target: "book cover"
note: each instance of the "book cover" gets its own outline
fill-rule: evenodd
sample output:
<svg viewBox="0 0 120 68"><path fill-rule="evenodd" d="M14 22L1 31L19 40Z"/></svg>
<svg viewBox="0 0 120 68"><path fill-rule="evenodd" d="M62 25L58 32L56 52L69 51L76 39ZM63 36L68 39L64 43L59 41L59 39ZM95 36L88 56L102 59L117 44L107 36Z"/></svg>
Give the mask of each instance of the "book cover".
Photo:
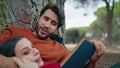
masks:
<svg viewBox="0 0 120 68"><path fill-rule="evenodd" d="M73 50L69 56L62 62L61 67L64 68L83 68L84 65L88 63L86 62L89 62L90 59L94 53L95 49L94 45L87 40L86 39L82 39L78 44Z"/></svg>

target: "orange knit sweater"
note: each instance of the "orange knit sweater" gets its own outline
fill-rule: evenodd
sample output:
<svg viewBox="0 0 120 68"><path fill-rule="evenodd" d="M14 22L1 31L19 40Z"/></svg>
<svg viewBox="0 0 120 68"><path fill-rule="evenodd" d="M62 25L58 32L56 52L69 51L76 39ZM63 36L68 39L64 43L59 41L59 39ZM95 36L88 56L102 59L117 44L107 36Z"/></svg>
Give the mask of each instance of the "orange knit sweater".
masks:
<svg viewBox="0 0 120 68"><path fill-rule="evenodd" d="M39 37L38 39L36 35L34 35L32 30L30 29L23 29L12 27L7 27L9 28L5 28L0 35L0 43L3 42L8 39L14 37L22 35L29 39L33 44L40 52L40 54L42 58L46 65L47 64L56 62L60 62L60 63L66 58L69 53L65 47L59 43L50 39L51 38L44 40L40 40Z"/></svg>

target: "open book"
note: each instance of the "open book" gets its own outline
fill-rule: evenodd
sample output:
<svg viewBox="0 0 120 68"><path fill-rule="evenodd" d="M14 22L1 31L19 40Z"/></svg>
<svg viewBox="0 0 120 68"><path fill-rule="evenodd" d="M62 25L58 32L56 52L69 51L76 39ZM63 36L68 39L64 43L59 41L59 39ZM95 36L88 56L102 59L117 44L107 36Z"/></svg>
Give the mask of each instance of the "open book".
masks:
<svg viewBox="0 0 120 68"><path fill-rule="evenodd" d="M94 53L95 49L94 45L84 38L84 39L81 40L78 44L73 50L69 56L62 62L61 67L64 68L83 68L84 65L87 64Z"/></svg>

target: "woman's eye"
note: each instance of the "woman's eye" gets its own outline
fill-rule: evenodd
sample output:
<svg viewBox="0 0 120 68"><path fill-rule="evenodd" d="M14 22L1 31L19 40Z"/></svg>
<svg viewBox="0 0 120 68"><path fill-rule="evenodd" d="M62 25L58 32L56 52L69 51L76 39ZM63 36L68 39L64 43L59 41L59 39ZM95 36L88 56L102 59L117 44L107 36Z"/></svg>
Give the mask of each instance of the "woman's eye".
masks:
<svg viewBox="0 0 120 68"><path fill-rule="evenodd" d="M24 51L23 53L24 55L28 55L29 53L29 51Z"/></svg>

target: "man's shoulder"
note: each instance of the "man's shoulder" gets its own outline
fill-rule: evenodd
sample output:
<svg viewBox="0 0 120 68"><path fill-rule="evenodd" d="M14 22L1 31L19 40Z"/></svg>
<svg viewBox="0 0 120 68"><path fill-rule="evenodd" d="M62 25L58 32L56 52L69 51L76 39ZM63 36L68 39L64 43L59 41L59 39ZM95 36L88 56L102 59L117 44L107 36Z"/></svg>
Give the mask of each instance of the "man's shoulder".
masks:
<svg viewBox="0 0 120 68"><path fill-rule="evenodd" d="M50 38L55 41L63 45L64 45L64 43L63 39L60 35L56 34L52 34Z"/></svg>
<svg viewBox="0 0 120 68"><path fill-rule="evenodd" d="M55 43L53 44L60 46L64 46L65 47L63 43L63 42L58 41L57 39L53 39L49 38L51 41L51 43Z"/></svg>
<svg viewBox="0 0 120 68"><path fill-rule="evenodd" d="M11 31L15 31L17 29L15 27L11 26L7 27L6 27L1 31L3 32L5 32L8 31L6 32Z"/></svg>
<svg viewBox="0 0 120 68"><path fill-rule="evenodd" d="M19 29L13 26L10 26L3 29L4 30L16 30Z"/></svg>

